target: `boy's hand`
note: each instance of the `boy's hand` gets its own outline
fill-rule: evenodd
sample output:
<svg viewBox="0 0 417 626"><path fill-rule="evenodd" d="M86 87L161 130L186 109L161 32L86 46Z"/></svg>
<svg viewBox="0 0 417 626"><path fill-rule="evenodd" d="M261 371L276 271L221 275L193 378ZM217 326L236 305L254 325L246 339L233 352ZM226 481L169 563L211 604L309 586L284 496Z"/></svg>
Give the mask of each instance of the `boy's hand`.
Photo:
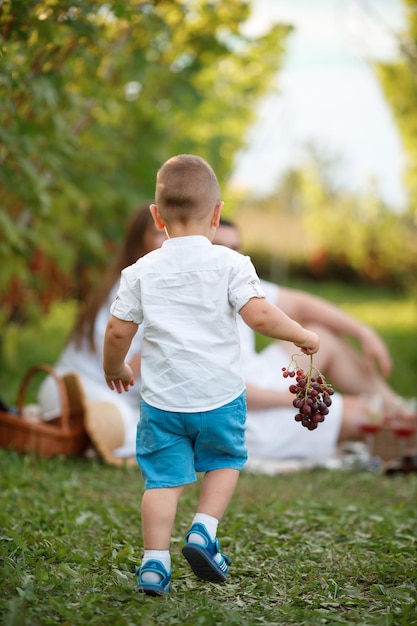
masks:
<svg viewBox="0 0 417 626"><path fill-rule="evenodd" d="M304 341L296 344L301 350L304 354L309 355L316 353L319 349L320 342L317 334L313 331L305 330L306 335Z"/></svg>
<svg viewBox="0 0 417 626"><path fill-rule="evenodd" d="M125 392L129 391L129 387L134 385L134 379L132 370L130 366L125 363L121 371L115 374L109 374L105 373L105 378L108 386L111 390L115 390L119 393L122 393L124 389Z"/></svg>

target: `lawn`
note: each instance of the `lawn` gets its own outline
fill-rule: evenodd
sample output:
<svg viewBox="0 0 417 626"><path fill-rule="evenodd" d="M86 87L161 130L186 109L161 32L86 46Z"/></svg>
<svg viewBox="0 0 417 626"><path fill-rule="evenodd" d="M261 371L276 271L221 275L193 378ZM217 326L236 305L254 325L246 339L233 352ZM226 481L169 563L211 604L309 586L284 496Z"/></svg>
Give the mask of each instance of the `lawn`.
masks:
<svg viewBox="0 0 417 626"><path fill-rule="evenodd" d="M173 592L168 598L149 598L135 593L134 571L141 558L140 502L143 486L138 468L118 469L102 465L99 461L82 459L38 459L0 450L0 622L7 626L92 625L102 626L161 625L322 625L417 626L417 475L386 476L353 468L349 470L318 470L269 477L243 472L234 497L219 530L222 550L232 558L231 572L225 585L206 584L194 578L181 554L181 545L197 506L198 484L189 486L181 500L173 537ZM415 301L410 297L396 296L387 292L321 285L320 292L359 317L375 325L392 347L396 388L405 395L415 395L417 363L416 347L417 321ZM36 329L12 329L6 338L0 374L1 396L14 399L23 372L30 365L41 360L52 363L61 349L74 312L73 305L58 306Z"/></svg>
<svg viewBox="0 0 417 626"><path fill-rule="evenodd" d="M219 585L197 581L179 551L197 504L198 484L189 486L181 500L173 536L173 592L169 598L149 598L134 592L134 573L141 556L140 505L142 482L138 469L114 469L90 460L35 459L0 450L1 601L2 623L8 626L39 625L133 625L180 624L184 626L220 624L316 625L355 624L410 626L417 624L417 475L388 477L358 470L321 470L270 477L242 473L234 499L219 529L222 548L233 560L227 583Z"/></svg>

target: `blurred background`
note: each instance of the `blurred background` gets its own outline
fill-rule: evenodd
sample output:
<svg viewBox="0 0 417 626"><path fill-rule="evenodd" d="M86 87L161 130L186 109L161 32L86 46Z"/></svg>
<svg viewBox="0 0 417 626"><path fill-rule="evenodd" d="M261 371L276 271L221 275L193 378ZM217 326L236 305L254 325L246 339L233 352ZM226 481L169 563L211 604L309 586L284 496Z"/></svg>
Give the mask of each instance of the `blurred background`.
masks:
<svg viewBox="0 0 417 626"><path fill-rule="evenodd" d="M41 361L54 363L80 304L110 263L132 210L153 196L156 171L165 159L179 152L197 153L208 160L220 178L226 215L240 226L245 251L251 254L261 276L286 284L299 285L331 298L373 325L387 338L400 370L397 382L401 393L415 395L416 350L417 200L417 0L155 0L98 1L94 0L4 0L0 4L0 378L1 394L11 399L25 366Z"/></svg>
<svg viewBox="0 0 417 626"><path fill-rule="evenodd" d="M393 115L373 66L377 62L395 60L399 53L401 41L398 34L405 30L406 12L401 0L374 0L370 2L359 0L320 0L313 2L306 0L258 0L253 3L252 13L245 28L252 33L263 33L273 20L284 20L295 26L287 40L285 55L278 79L279 88L263 98L257 110L257 122L248 132L247 147L238 154L232 180L243 185L250 183L251 189L261 194L273 189L279 176L290 166L296 166L306 158L309 145L314 144L335 161L333 178L341 185L353 190L364 190L372 184L377 185L383 198L391 204L401 207L406 197L402 177L404 158L401 140Z"/></svg>

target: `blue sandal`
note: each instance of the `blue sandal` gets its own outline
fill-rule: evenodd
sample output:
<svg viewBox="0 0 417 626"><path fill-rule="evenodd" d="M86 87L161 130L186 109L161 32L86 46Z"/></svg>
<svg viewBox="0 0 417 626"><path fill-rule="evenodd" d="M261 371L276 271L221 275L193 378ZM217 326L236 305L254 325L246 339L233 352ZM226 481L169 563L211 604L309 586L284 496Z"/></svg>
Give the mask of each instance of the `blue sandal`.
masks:
<svg viewBox="0 0 417 626"><path fill-rule="evenodd" d="M158 560L151 559L142 566L137 568L136 572L138 577L137 586L137 591L152 596L159 596L171 591L171 587L170 583L171 579L172 571L171 569L168 573L163 564ZM159 574L161 578L160 582L149 582L143 580L143 574L146 572L153 572Z"/></svg>
<svg viewBox="0 0 417 626"><path fill-rule="evenodd" d="M185 537L187 543L182 547L182 552L194 573L198 578L212 582L224 582L230 565L230 559L225 555L220 552L220 547L217 538L212 541L205 526L200 523L194 523ZM189 542L189 536L192 534L198 534L204 539L205 545ZM215 555L220 555L221 558L214 560Z"/></svg>

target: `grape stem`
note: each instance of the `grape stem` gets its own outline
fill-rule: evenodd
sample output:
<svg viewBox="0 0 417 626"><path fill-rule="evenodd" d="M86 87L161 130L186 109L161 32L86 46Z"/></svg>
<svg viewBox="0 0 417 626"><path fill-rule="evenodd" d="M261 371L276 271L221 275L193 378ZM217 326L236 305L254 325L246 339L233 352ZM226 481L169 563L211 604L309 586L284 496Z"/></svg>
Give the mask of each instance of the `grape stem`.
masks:
<svg viewBox="0 0 417 626"><path fill-rule="evenodd" d="M310 379L312 374L313 369L315 369L317 371L320 376L321 374L313 365L313 356L314 355L310 354L310 358L309 367L307 375L308 379Z"/></svg>
<svg viewBox="0 0 417 626"><path fill-rule="evenodd" d="M305 401L308 397L308 391L310 387L313 371L325 381L325 376L318 369L313 363L313 356L311 353L309 356L309 366L305 376L306 383L305 387L304 396ZM295 369L300 369L297 362L296 357L303 356L302 354L296 353L291 356L291 360L289 365L287 369L291 369L291 366L294 366ZM330 387L332 386L329 383L326 384Z"/></svg>
<svg viewBox="0 0 417 626"><path fill-rule="evenodd" d="M313 370L314 369L320 374L320 373L313 365L313 356L314 355L310 354L309 365L308 371L306 377L306 383L305 387L304 400L307 400L308 396L308 392L310 387L311 382L311 378Z"/></svg>
<svg viewBox="0 0 417 626"><path fill-rule="evenodd" d="M307 373L307 378L310 379L314 370L318 376L320 376L324 379L325 377L320 371L313 363L313 356L312 354L308 356L310 360L309 363L309 367ZM296 359L296 357L305 356L303 355L298 353L291 355L291 360L289 365L287 369L290 370L293 365L296 369L300 369Z"/></svg>

